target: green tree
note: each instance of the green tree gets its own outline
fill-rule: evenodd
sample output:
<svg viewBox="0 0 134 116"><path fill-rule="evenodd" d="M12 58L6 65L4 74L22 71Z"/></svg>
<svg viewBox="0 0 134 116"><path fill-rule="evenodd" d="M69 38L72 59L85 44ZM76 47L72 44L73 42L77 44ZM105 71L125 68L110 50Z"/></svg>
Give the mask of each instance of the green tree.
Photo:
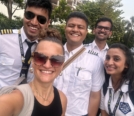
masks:
<svg viewBox="0 0 134 116"><path fill-rule="evenodd" d="M15 19L13 20L9 20L9 18L5 16L5 15L0 13L0 29L18 29L22 27L23 23L21 18L19 17L15 17Z"/></svg>
<svg viewBox="0 0 134 116"><path fill-rule="evenodd" d="M63 23L72 10L71 9L70 5L69 7L68 5L66 1L67 0L60 0L59 3L59 5L55 7L52 13L52 16L51 17L52 21L56 22L57 20L57 19L62 23Z"/></svg>
<svg viewBox="0 0 134 116"><path fill-rule="evenodd" d="M96 0L96 2L98 5L101 11L104 15L105 16L109 17L110 18L114 21L120 18L121 19L123 18L120 17L123 12L124 11L118 9L123 6L121 3L122 0Z"/></svg>
<svg viewBox="0 0 134 116"><path fill-rule="evenodd" d="M96 22L99 18L104 16L107 17L111 18L114 24L113 33L112 37L108 40L109 45L110 44L116 42L121 42L122 40L122 38L124 34L124 26L122 22L122 18L121 15L123 12L123 11L118 9L122 6L121 1L122 0L96 0L95 2L91 2L89 1L83 4L80 4L77 8L77 10L84 12L87 16L89 20L90 24L89 22L89 27L92 31L93 30Z"/></svg>
<svg viewBox="0 0 134 116"><path fill-rule="evenodd" d="M17 9L18 10L19 10L23 8L24 6L24 0L0 0L2 4L3 4L7 7L8 15L9 19L11 20L13 15ZM13 6L14 6L14 7L13 8Z"/></svg>
<svg viewBox="0 0 134 116"><path fill-rule="evenodd" d="M125 27L124 25L125 29L125 32L122 40L124 40L122 42L129 47L130 47L134 46L134 16L133 16L129 19L131 20L124 20Z"/></svg>
<svg viewBox="0 0 134 116"><path fill-rule="evenodd" d="M89 2L91 1L87 2L83 4L78 5L76 9L77 11L81 11L81 12L85 13L88 18L90 26L89 28L92 30L94 29L94 25L95 25L97 19L101 17L103 14L104 13L100 11L100 8L96 2Z"/></svg>
<svg viewBox="0 0 134 116"><path fill-rule="evenodd" d="M8 16L7 18L4 14L0 13L0 29L5 28L7 28L9 24L9 21Z"/></svg>
<svg viewBox="0 0 134 116"><path fill-rule="evenodd" d="M111 20L112 18L113 24L113 32L112 36L108 41L109 45L110 44L117 42L122 42L122 38L124 34L124 23L122 21L123 17L122 19L121 14L123 14L123 11L118 9L121 7L122 7L121 0L96 0L96 2L100 8L101 12L103 12L103 15L110 18Z"/></svg>

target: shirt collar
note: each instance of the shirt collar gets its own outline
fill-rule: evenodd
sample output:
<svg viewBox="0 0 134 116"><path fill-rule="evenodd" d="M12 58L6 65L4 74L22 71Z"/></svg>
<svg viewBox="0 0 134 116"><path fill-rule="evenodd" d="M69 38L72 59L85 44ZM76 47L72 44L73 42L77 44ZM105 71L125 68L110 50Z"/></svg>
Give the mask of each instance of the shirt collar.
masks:
<svg viewBox="0 0 134 116"><path fill-rule="evenodd" d="M24 27L23 27L20 29L21 33L22 43L25 42L26 38L29 42L31 42L26 35L24 31ZM38 40L34 40L36 41L31 41L34 42L38 43Z"/></svg>
<svg viewBox="0 0 134 116"><path fill-rule="evenodd" d="M91 45L92 47L92 49L96 48L100 49L99 48L96 43L95 40L94 40ZM103 50L108 50L109 48L107 44L107 42Z"/></svg>
<svg viewBox="0 0 134 116"><path fill-rule="evenodd" d="M65 54L72 54L73 55L83 47L85 45L82 44L78 47L70 52L69 53L66 45L68 44L66 42L64 46Z"/></svg>
<svg viewBox="0 0 134 116"><path fill-rule="evenodd" d="M122 91L124 93L128 92L128 89L129 81L125 82L124 82L120 89L117 91ZM113 88L112 83L111 76L109 79L109 87L107 88Z"/></svg>

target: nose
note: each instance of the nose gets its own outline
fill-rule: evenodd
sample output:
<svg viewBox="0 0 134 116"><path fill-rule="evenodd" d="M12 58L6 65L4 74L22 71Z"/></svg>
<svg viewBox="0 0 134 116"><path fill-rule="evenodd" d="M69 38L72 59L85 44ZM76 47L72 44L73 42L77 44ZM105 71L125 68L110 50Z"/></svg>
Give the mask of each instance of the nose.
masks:
<svg viewBox="0 0 134 116"><path fill-rule="evenodd" d="M105 32L105 28L101 28L101 31L104 32Z"/></svg>
<svg viewBox="0 0 134 116"><path fill-rule="evenodd" d="M76 26L74 26L73 31L78 31L78 27Z"/></svg>
<svg viewBox="0 0 134 116"><path fill-rule="evenodd" d="M113 64L113 60L111 58L107 60L106 58L105 63L109 65Z"/></svg>
<svg viewBox="0 0 134 116"><path fill-rule="evenodd" d="M38 23L37 16L35 16L32 20L31 18L31 23L34 25L38 25L39 21Z"/></svg>
<svg viewBox="0 0 134 116"><path fill-rule="evenodd" d="M51 62L48 58L46 62L47 63L45 63L42 65L46 68L51 68L52 67Z"/></svg>

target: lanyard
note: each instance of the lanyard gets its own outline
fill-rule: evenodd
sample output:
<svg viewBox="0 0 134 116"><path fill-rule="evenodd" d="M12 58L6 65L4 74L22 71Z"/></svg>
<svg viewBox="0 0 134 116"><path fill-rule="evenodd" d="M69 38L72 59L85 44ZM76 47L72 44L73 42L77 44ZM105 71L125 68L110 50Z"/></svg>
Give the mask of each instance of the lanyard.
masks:
<svg viewBox="0 0 134 116"><path fill-rule="evenodd" d="M26 64L25 61L24 52L22 40L21 34L19 29L18 37L20 49L21 57L22 62L22 66L20 74L20 77L25 77L26 80L27 76L28 69L30 65L31 64Z"/></svg>
<svg viewBox="0 0 134 116"><path fill-rule="evenodd" d="M24 55L24 51L22 41L22 37L21 36L20 29L18 35L18 36L20 48L21 58L23 64L25 59Z"/></svg>
<svg viewBox="0 0 134 116"><path fill-rule="evenodd" d="M113 112L112 114L110 106L112 97L112 91L111 93L112 89L110 87L109 94L108 107L109 112L110 116L115 116L115 113L119 104L120 101L123 94L123 92L120 92L120 94L118 98L114 108Z"/></svg>

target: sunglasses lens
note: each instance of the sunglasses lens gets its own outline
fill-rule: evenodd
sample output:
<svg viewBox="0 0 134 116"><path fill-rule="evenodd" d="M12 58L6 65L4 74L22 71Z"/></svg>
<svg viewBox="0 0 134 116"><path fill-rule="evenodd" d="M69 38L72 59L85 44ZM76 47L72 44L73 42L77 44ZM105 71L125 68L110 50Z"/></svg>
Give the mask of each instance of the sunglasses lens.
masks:
<svg viewBox="0 0 134 116"><path fill-rule="evenodd" d="M37 65L42 65L46 63L47 57L42 54L40 54L36 52L35 51L34 55L33 59L34 57L34 63Z"/></svg>
<svg viewBox="0 0 134 116"><path fill-rule="evenodd" d="M46 18L43 16L37 16L38 22L41 24L45 24L46 22Z"/></svg>
<svg viewBox="0 0 134 116"><path fill-rule="evenodd" d="M26 19L30 20L34 18L35 16L35 14L29 11L25 11L24 15Z"/></svg>
<svg viewBox="0 0 134 116"><path fill-rule="evenodd" d="M37 52L34 52L33 59L34 59L34 63L37 65L44 65L48 59L48 57L44 55ZM52 66L55 67L60 67L64 62L64 56L62 56L56 55L58 56L53 56L49 59L51 63Z"/></svg>
<svg viewBox="0 0 134 116"><path fill-rule="evenodd" d="M35 14L33 12L29 11L25 11L24 15L26 19L30 20L34 18L35 16ZM44 16L38 15L37 14L37 19L40 24L45 24L46 22L46 18Z"/></svg>
<svg viewBox="0 0 134 116"><path fill-rule="evenodd" d="M64 56L52 56L50 60L51 61L51 65L54 67L60 67L64 62Z"/></svg>

